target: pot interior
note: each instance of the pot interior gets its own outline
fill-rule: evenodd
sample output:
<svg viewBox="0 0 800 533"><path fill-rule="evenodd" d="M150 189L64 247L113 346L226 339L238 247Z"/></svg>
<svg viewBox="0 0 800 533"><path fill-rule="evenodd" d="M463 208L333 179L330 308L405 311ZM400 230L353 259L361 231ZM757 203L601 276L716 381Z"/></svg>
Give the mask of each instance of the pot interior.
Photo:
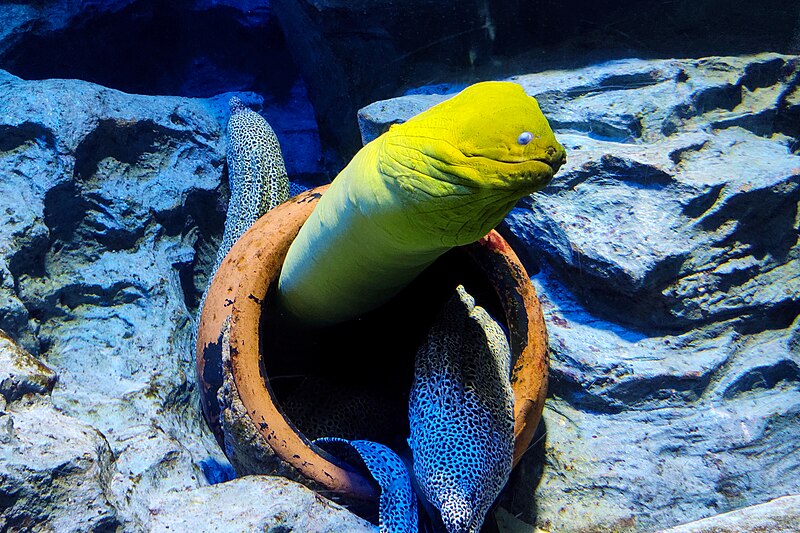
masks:
<svg viewBox="0 0 800 533"><path fill-rule="evenodd" d="M293 326L276 310L275 299L268 295L261 322L261 345L263 375L267 376L267 388L286 419L309 441L319 437L339 437L349 439L367 439L385 444L400 452L407 449L406 440L409 434L408 399L413 377L415 354L444 305L455 293L457 285L462 284L481 306L505 327L505 316L495 291L483 273L462 249L453 249L441 257L409 286L384 306L361 318L327 328L309 329ZM350 466L361 462L351 457L344 459ZM275 282L268 293L274 294Z"/></svg>

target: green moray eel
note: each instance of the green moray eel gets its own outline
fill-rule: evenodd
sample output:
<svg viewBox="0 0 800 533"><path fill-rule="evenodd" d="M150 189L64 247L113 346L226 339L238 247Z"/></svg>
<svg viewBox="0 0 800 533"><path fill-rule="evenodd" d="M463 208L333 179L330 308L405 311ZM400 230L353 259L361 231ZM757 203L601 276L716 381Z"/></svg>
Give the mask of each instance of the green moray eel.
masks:
<svg viewBox="0 0 800 533"><path fill-rule="evenodd" d="M546 186L565 159L565 150L556 140L535 99L525 94L521 86L510 82L484 82L470 86L457 95L400 124L362 148L325 193L289 249L279 281L278 293L282 307L298 322L324 326L360 316L386 302L449 248L477 241L502 220L521 197Z"/></svg>
<svg viewBox="0 0 800 533"><path fill-rule="evenodd" d="M513 393L510 382L511 352L503 329L460 285L430 330L426 341L419 349L416 356L414 380L409 401L410 445L412 451L414 475L424 498L440 511L443 523L448 533L469 533L479 531L489 509L507 481L512 468L514 441Z"/></svg>
<svg viewBox="0 0 800 533"><path fill-rule="evenodd" d="M267 121L257 113L244 106L240 99L234 96L229 101L231 116L228 123L228 136L227 155L230 189L230 201L225 223L222 242L218 250L214 272L237 240L260 216L288 199L290 187L278 139Z"/></svg>

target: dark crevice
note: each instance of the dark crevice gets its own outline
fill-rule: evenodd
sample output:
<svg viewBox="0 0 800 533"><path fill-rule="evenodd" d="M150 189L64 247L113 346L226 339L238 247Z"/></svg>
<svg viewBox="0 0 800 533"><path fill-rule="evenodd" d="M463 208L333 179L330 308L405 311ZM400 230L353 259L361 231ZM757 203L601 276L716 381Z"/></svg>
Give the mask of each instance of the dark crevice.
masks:
<svg viewBox="0 0 800 533"><path fill-rule="evenodd" d="M736 221L735 229L722 241L716 246L733 248L740 244L748 244L748 253L758 259L762 259L769 254L773 261L784 262L797 242L797 232L787 230L795 227L800 201L800 177L795 177L771 187L742 192L729 198L716 210L701 220L700 225L706 231L713 232L730 221ZM773 238L764 238L768 234Z"/></svg>
<svg viewBox="0 0 800 533"><path fill-rule="evenodd" d="M84 138L75 150L75 177L82 181L88 180L97 172L100 161L106 158L112 158L120 162L131 166L141 162L145 154L153 154L163 150L163 145L176 146L179 142L192 138L192 132L168 129L150 120L129 121L105 119L100 121L95 129Z"/></svg>
<svg viewBox="0 0 800 533"><path fill-rule="evenodd" d="M14 280L15 292L19 295L19 278L24 275L35 277L41 277L45 275L46 271L46 255L49 249L50 243L46 233L41 233L34 236L9 259L8 268Z"/></svg>
<svg viewBox="0 0 800 533"><path fill-rule="evenodd" d="M742 101L742 88L738 85L725 85L722 86L705 89L694 94L692 98L692 116L701 115L710 111L721 109L731 111L737 107Z"/></svg>
<svg viewBox="0 0 800 533"><path fill-rule="evenodd" d="M603 414L616 414L622 412L625 408L602 397L588 391L579 383L570 378L570 376L562 372L556 368L551 368L548 383L548 395L552 395L560 398L567 402L574 408L582 411Z"/></svg>
<svg viewBox="0 0 800 533"><path fill-rule="evenodd" d="M83 305L106 307L112 307L133 302L145 296L145 290L126 281L114 283L107 287L96 285L85 284L64 286L57 293L58 303L71 310Z"/></svg>
<svg viewBox="0 0 800 533"><path fill-rule="evenodd" d="M778 115L776 109L766 109L758 113L752 114L746 114L732 118L719 121L710 122L711 127L715 129L724 129L732 127L739 127L749 131L756 135L764 137L770 137L777 131L775 123Z"/></svg>
<svg viewBox="0 0 800 533"><path fill-rule="evenodd" d="M600 161L590 163L584 170L588 175L600 177L608 176L627 184L633 184L646 188L660 188L672 182L672 176L668 173L655 166L645 164L635 161L605 154Z"/></svg>
<svg viewBox="0 0 800 533"><path fill-rule="evenodd" d="M665 76L663 72L656 70L652 70L648 72L629 74L620 74L609 76L600 80L598 84L600 88L609 90L628 89L636 89L644 87L656 85L670 79L669 77Z"/></svg>
<svg viewBox="0 0 800 533"><path fill-rule="evenodd" d="M789 82L783 92L778 99L777 112L774 123L775 131L783 133L795 139L795 145L791 148L793 152L798 152L797 144L800 143L800 103L790 104L790 97L800 91L800 70L798 70Z"/></svg>
<svg viewBox="0 0 800 533"><path fill-rule="evenodd" d="M618 384L609 390L609 395L621 403L633 409L642 408L650 404L656 404L660 407L681 405L697 401L702 395L708 386L711 378L711 373L693 377L669 375L654 376L650 378L638 379Z"/></svg>
<svg viewBox="0 0 800 533"><path fill-rule="evenodd" d="M786 79L796 68L795 62L791 61L787 61L781 58L777 58L760 63L753 63L747 66L744 73L739 82L742 86L751 91L760 88L771 87Z"/></svg>
<svg viewBox="0 0 800 533"><path fill-rule="evenodd" d="M92 205L82 196L82 192L75 181L67 181L55 186L46 192L44 200L44 221L50 231L50 240L59 242L58 248L65 247L67 243L74 241L77 230Z"/></svg>
<svg viewBox="0 0 800 533"><path fill-rule="evenodd" d="M721 192L724 188L724 184L710 185L706 191L705 191L686 202L683 206L682 213L686 216L692 218L698 218L712 208L719 198Z"/></svg>
<svg viewBox="0 0 800 533"><path fill-rule="evenodd" d="M216 244L221 236L224 226L226 212L221 203L221 197L219 191L209 191L196 189L189 192L180 213L175 213L172 221L164 221L169 224L174 223L169 231L176 231L178 225L184 224L180 231L183 235L196 227L198 232L194 247L195 252L191 262L175 264L178 273L184 298L188 309L192 312L196 310L206 286L210 281L209 277L216 258ZM227 183L227 178L223 175L223 183Z"/></svg>
<svg viewBox="0 0 800 533"><path fill-rule="evenodd" d="M286 100L298 75L281 32L267 6L245 12L222 5L201 9L196 8L197 2L181 0L171 2L139 0L117 11L84 9L74 24L58 31L41 34L33 32L21 39L0 61L0 66L25 79L77 78L137 94L205 97L233 90L249 90Z"/></svg>
<svg viewBox="0 0 800 533"><path fill-rule="evenodd" d="M751 369L739 377L730 385L724 391L723 396L727 401L745 393L761 389L771 389L775 388L782 382L800 382L800 368L796 362L789 360L783 360L773 365L758 367Z"/></svg>
<svg viewBox="0 0 800 533"><path fill-rule="evenodd" d="M755 335L765 331L782 330L790 327L800 314L800 301L789 300L767 308L762 307L731 311L726 317L719 318L715 317L718 322L725 318L738 319L733 328L742 335Z"/></svg>
<svg viewBox="0 0 800 533"><path fill-rule="evenodd" d="M39 124L31 122L25 122L17 126L5 125L0 125L0 152L9 152L27 144L33 143L37 143L51 148L55 146L55 139L52 131Z"/></svg>

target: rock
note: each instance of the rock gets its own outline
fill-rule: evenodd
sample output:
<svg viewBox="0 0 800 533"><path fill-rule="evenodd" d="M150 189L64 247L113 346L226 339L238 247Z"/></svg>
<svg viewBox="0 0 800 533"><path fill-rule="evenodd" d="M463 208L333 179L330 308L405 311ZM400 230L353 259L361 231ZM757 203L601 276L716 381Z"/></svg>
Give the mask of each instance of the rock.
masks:
<svg viewBox="0 0 800 533"><path fill-rule="evenodd" d="M168 94L209 97L223 92L253 90L267 94L285 94L297 80L295 70L284 66L290 59L268 3L252 0L241 2L202 0L184 2L179 6L144 3L131 0L115 0L88 5L80 2L57 2L4 4L0 14L4 23L0 35L0 67L26 79L40 79L57 77L91 79L104 85L142 94ZM266 44L273 53L265 54L262 50ZM206 37L213 31L214 39Z"/></svg>
<svg viewBox="0 0 800 533"><path fill-rule="evenodd" d="M56 374L0 331L0 454L0 529L11 531L35 529L61 531L114 531L120 523L116 510L107 497L107 490L114 463L114 458L108 443L99 432L87 424L65 414L53 406L48 396L56 381Z"/></svg>
<svg viewBox="0 0 800 533"><path fill-rule="evenodd" d="M407 56L420 47L430 52L428 56L440 64L450 59L460 65L469 65L470 55L484 54L489 45L492 22L488 2L477 2L459 6L428 0L409 0L404 5L403 16L399 18L397 7L391 0L372 1L367 10L363 5L342 0L272 0L272 5L285 35L291 52L308 85L323 142L338 153L338 171L360 147L357 125L353 118L358 108L378 99L395 93L409 61ZM463 27L475 28L474 32L463 33ZM439 46L428 48L430 42L438 42ZM454 36L440 41L440 35Z"/></svg>
<svg viewBox="0 0 800 533"><path fill-rule="evenodd" d="M29 353L20 347L4 332L0 329L0 394L7 403L15 401L27 394L49 394L54 386L57 378L56 373L36 359Z"/></svg>
<svg viewBox="0 0 800 533"><path fill-rule="evenodd" d="M665 530L660 533L714 533L726 531L746 533L752 532L793 533L797 531L797 527L800 522L800 495L793 495L780 498L761 504L718 515Z"/></svg>
<svg viewBox="0 0 800 533"><path fill-rule="evenodd" d="M279 477L259 476L248 476L224 483L184 492L172 493L158 505L151 508L152 521L148 530L155 532L176 531L215 532L266 531L305 531L318 533L347 531L352 532L376 532L377 528L352 514L343 508L326 500L303 486Z"/></svg>
<svg viewBox="0 0 800 533"><path fill-rule="evenodd" d="M773 0L745 17L731 11L721 0L688 8L684 3L644 5L633 0L618 1L612 6L584 0L530 2L483 0L455 4L430 0L406 0L401 11L393 0L355 2L344 0L271 0L293 57L308 86L324 145L337 151L343 165L361 147L352 117L358 108L376 100L392 97L420 84L473 82L478 80L503 78L519 72L535 72L555 68L575 68L590 63L628 57L701 57L711 55L734 55L770 50L791 53L799 53L796 28L800 7Z"/></svg>
<svg viewBox="0 0 800 533"><path fill-rule="evenodd" d="M551 185L511 214L508 229L530 249L543 251L590 310L634 327L678 331L735 317L754 329L787 326L797 311L795 298L800 290L800 266L795 236L791 231L800 198L800 159L796 155L800 133L800 91L794 78L800 68L797 58L764 54L755 58L724 58L695 61L628 61L572 72L554 72L516 78L540 103L570 154L568 165ZM433 96L416 96L391 103L376 103L361 111L362 130L401 119L441 99ZM627 98L635 91L642 96Z"/></svg>
<svg viewBox="0 0 800 533"><path fill-rule="evenodd" d="M90 80L108 87L139 94L209 97L233 91L250 91L258 94L256 110L263 112L278 136L282 146L287 170L292 179L317 183L324 179L318 130L305 86L295 67L268 2L253 0L242 2L206 0L161 4L128 0L88 3L79 2L3 3L0 13L0 68L26 79L75 78Z"/></svg>
<svg viewBox="0 0 800 533"><path fill-rule="evenodd" d="M151 517L149 509L153 505L158 505L165 495L194 489L207 484L202 465L194 460L190 451L181 441L169 435L159 428L148 424L143 426L130 426L116 436L118 442L112 477L108 483L108 492L128 530L146 531ZM181 436L183 439L191 434Z"/></svg>
<svg viewBox="0 0 800 533"><path fill-rule="evenodd" d="M114 442L113 432L134 422L147 422L163 409L170 411L188 400L194 376L190 345L191 315L187 312L184 293L197 294L189 273L195 254L197 220L208 233L218 232L224 215L215 209L224 156L220 127L201 102L182 98L133 96L79 81L54 80L27 82L16 79L0 84L3 145L0 149L0 189L9 223L2 225L3 258L13 279L14 297L25 306L29 319L20 329L7 331L13 337L36 339L30 350L59 372L60 381L53 393L55 404L99 429Z"/></svg>
<svg viewBox="0 0 800 533"><path fill-rule="evenodd" d="M90 426L55 409L46 397L32 396L0 411L0 529L18 531L34 529L70 532L95 531L113 531L121 525L116 510L109 500L106 492L113 462L113 456L108 444L100 433Z"/></svg>
<svg viewBox="0 0 800 533"><path fill-rule="evenodd" d="M205 100L131 95L77 80L24 81L0 70L0 258L0 325L7 333L0 341L0 529L51 529L59 531L149 531L152 511L170 494L183 494L233 478L233 471L202 420L195 391L193 319L223 226L224 139L221 126L227 118L228 94ZM308 504L319 524L353 521L355 517L324 503ZM311 523L299 513L274 522L304 531L298 524ZM240 94L243 100L257 106L263 100L254 94ZM243 497L254 502L274 495L261 492ZM293 493L293 486L279 487L278 493ZM32 353L12 343L15 338ZM266 485L253 482L259 491Z"/></svg>
<svg viewBox="0 0 800 533"><path fill-rule="evenodd" d="M519 464L502 504L513 514L550 531L650 531L800 492L800 459L790 446L800 435L800 306L800 251L797 224L800 195L800 57L765 54L750 57L714 57L697 60L625 60L572 71L551 71L513 78L537 99L568 153L568 162L549 187L520 203L500 229L525 260L545 309L551 352L550 396L545 408L546 438ZM359 115L365 140L443 98L419 94L369 105Z"/></svg>

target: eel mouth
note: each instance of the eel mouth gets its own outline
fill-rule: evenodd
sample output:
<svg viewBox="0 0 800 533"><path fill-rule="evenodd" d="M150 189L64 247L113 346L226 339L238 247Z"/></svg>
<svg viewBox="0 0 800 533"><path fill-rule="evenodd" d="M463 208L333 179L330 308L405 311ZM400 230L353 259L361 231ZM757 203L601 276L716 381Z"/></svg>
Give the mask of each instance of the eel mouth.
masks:
<svg viewBox="0 0 800 533"><path fill-rule="evenodd" d="M512 159L508 160L502 159L494 160L498 163L503 163L511 165L518 164L523 164L540 163L549 166L552 173L551 178L566 162L566 151L562 149L556 149L551 147L546 150L544 155L537 157L533 157L525 159ZM474 157L482 157L480 156L471 156Z"/></svg>
<svg viewBox="0 0 800 533"><path fill-rule="evenodd" d="M499 179L495 184L502 188L507 188L527 193L542 189L548 184L565 161L565 157L562 152L554 157L548 156L537 158L532 158L520 161L506 161L493 159L482 156L469 156L470 160L483 176L494 175Z"/></svg>

